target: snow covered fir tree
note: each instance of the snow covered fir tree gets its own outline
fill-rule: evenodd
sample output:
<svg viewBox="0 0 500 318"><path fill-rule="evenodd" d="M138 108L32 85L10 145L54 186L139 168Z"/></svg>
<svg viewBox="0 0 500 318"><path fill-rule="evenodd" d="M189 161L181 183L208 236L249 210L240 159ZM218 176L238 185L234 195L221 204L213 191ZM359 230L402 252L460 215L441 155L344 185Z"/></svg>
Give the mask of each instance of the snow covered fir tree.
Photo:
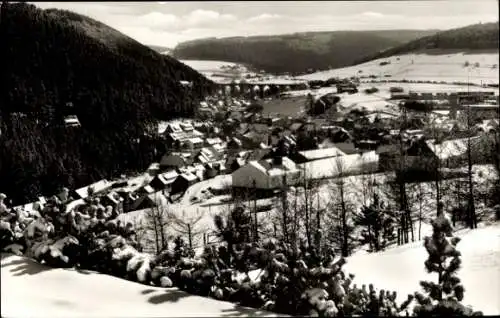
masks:
<svg viewBox="0 0 500 318"><path fill-rule="evenodd" d="M431 222L433 231L432 235L424 238L424 247L429 255L424 264L426 269L429 273L437 273L438 277L437 282L429 281L421 281L420 283L426 295L416 292L414 297L418 303L414 308L414 313L418 316L480 316L483 314L479 311L474 311L469 307L464 306L461 302L463 300L465 290L457 274L461 264L461 253L455 248L461 239L453 236L451 223L442 212L438 217Z"/></svg>

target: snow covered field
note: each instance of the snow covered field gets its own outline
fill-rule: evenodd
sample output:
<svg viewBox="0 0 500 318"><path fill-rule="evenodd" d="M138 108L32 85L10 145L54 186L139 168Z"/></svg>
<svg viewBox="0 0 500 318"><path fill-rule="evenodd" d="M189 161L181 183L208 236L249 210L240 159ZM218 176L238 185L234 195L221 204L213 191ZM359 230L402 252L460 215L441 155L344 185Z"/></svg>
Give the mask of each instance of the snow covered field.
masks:
<svg viewBox="0 0 500 318"><path fill-rule="evenodd" d="M299 78L310 80L326 80L333 77L369 76L372 75L386 79L399 80L428 80L452 82L456 81L465 82L470 78L470 82L480 84L499 83L499 72L498 74L499 55L498 51L494 51L486 53L477 53L457 52L442 50L438 52L431 52L407 54L374 60L358 65L305 75ZM470 66L470 74L464 65L467 61ZM383 62L390 62L390 64L384 65L379 64ZM477 67L473 67L476 63Z"/></svg>
<svg viewBox="0 0 500 318"><path fill-rule="evenodd" d="M487 315L500 315L500 224L474 230L464 230L455 234L463 239L456 247L462 254L462 267L458 274L465 288L464 304L473 306L475 310L480 310ZM421 241L404 246L392 248L378 254L360 254L349 257L345 266L346 271L356 274L354 283L367 285L371 283L378 288L396 290L400 301L406 299L406 295L421 289L418 281L426 279L437 281L437 274L427 274L424 267L424 261L428 257Z"/></svg>
<svg viewBox="0 0 500 318"><path fill-rule="evenodd" d="M147 286L106 275L93 272L80 272L70 269L54 269L44 266L24 257L2 254L1 267L1 317L15 318L62 317L68 318L77 317L199 317L207 316L216 317L246 316L265 317L278 316L271 313L249 308L241 307L231 303L188 294L175 288L166 289L157 287Z"/></svg>

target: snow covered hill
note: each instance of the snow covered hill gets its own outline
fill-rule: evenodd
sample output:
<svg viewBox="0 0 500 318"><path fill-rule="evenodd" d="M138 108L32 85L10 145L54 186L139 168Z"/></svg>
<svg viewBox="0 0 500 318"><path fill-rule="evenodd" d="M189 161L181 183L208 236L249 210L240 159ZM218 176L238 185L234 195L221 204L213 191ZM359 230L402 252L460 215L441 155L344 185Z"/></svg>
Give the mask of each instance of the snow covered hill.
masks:
<svg viewBox="0 0 500 318"><path fill-rule="evenodd" d="M24 257L2 254L1 267L1 316L14 318L63 317L67 318L78 317L200 317L205 316L218 317L243 316L266 317L278 316L276 314L238 306L231 303L188 294L175 288L167 289L143 285L106 275L90 272L80 272L68 269L54 269L44 266Z"/></svg>
<svg viewBox="0 0 500 318"><path fill-rule="evenodd" d="M500 315L500 224L474 230L463 230L455 234L463 239L456 247L462 254L462 267L458 273L465 288L464 304L473 306L474 310L481 310L486 315ZM424 265L427 255L422 241L403 246L389 249L383 252L375 254L362 254L349 257L345 266L347 272L351 272L356 275L354 283L367 285L371 283L378 288L382 288L390 290L396 290L400 301L406 299L407 294L420 290L419 281L429 279L437 282L437 274L426 274Z"/></svg>
<svg viewBox="0 0 500 318"><path fill-rule="evenodd" d="M205 316L219 317L230 316L278 316L271 313L237 306L229 303L187 294L175 288L167 289L142 285L106 275L90 272L80 272L68 269L51 269L26 258L6 254L2 254L1 269L1 299L2 317L153 317L163 316L182 317ZM462 254L463 263L459 275L466 289L464 303L471 306L487 315L500 315L500 223L495 225L473 230L463 230L456 234L463 240L457 245ZM345 271L356 274L354 282L359 286L372 283L375 287L398 291L398 300L404 300L407 294L419 290L419 281L423 279L437 280L436 275L427 274L424 269L424 262L427 256L422 241L374 254L356 254L348 258Z"/></svg>
<svg viewBox="0 0 500 318"><path fill-rule="evenodd" d="M341 78L354 76L363 77L375 76L379 79L390 80L401 80L424 81L465 82L469 79L471 83L484 84L499 83L499 75L498 71L499 57L498 51L494 51L486 53L460 52L445 50L433 51L430 50L426 51L394 56L374 60L354 66L319 72L302 76L301 79L312 80L326 80L333 77L341 77Z"/></svg>

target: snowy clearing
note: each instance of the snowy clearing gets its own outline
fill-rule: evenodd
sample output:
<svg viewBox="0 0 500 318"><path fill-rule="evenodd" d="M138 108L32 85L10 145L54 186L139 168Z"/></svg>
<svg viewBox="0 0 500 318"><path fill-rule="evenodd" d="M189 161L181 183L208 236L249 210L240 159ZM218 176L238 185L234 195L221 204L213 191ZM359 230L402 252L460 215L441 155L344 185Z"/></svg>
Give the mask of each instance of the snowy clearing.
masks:
<svg viewBox="0 0 500 318"><path fill-rule="evenodd" d="M243 307L230 303L188 294L175 288L166 289L157 287L147 286L106 275L93 272L80 272L70 269L53 269L39 264L27 258L2 253L1 270L1 287L3 291L1 295L1 317L27 318L48 317L164 317L195 317L207 316L216 317L249 316L271 317L279 315L254 309Z"/></svg>
<svg viewBox="0 0 500 318"><path fill-rule="evenodd" d="M314 73L300 77L301 79L312 80L325 80L334 77L368 76L373 75L379 77L391 76L384 79L399 80L430 80L450 82L456 81L465 82L470 78L470 82L478 84L499 83L498 65L499 55L498 51L486 53L471 53L441 50L438 52L432 52L416 53L393 56L387 58L377 59L358 65ZM464 65L467 61L471 67L470 74ZM390 64L379 65L384 62L390 62ZM477 67L472 68L476 63Z"/></svg>

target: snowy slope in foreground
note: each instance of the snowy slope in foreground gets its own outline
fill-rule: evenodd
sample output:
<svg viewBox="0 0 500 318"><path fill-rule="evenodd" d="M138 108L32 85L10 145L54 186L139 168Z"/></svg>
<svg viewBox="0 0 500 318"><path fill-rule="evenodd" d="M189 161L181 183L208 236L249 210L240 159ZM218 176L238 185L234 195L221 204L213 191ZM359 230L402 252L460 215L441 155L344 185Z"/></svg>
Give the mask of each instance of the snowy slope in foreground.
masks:
<svg viewBox="0 0 500 318"><path fill-rule="evenodd" d="M28 317L33 318L42 317L183 317L210 316L214 317L235 316L277 316L266 312L237 306L231 303L187 294L174 288L168 289L147 286L109 276L96 273L80 273L73 270L48 268L23 257L2 254L1 267L1 317Z"/></svg>
<svg viewBox="0 0 500 318"><path fill-rule="evenodd" d="M458 274L465 288L464 304L473 306L474 310L479 310L488 315L500 315L500 225L496 225L471 231L467 230L461 235L457 233L463 240L456 246L462 254L462 267ZM378 254L354 255L347 260L346 270L356 275L354 282L359 285L372 283L376 288L396 290L400 301L406 299L406 295L420 289L419 280L429 279L437 282L437 274L427 274L424 268L424 261L428 257L421 240L408 246L394 248Z"/></svg>

